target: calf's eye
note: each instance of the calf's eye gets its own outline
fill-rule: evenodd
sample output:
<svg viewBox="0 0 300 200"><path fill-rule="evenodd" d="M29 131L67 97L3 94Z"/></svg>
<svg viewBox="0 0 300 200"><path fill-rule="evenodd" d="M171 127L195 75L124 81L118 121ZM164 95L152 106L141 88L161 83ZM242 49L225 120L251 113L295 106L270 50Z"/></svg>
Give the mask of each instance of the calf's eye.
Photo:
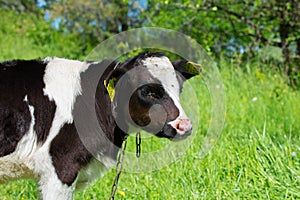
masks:
<svg viewBox="0 0 300 200"><path fill-rule="evenodd" d="M164 89L159 85L155 85L157 84L153 85L147 85L142 87L141 90L141 94L144 98L153 99L158 99L162 98Z"/></svg>

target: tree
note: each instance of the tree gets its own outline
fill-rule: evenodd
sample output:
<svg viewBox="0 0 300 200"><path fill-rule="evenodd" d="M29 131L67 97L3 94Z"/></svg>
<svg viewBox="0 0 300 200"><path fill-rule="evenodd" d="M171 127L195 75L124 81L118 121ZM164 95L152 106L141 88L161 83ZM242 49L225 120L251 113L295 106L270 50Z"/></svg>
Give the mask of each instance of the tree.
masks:
<svg viewBox="0 0 300 200"><path fill-rule="evenodd" d="M284 65L283 67L286 74L292 77L299 71L299 66L294 64L296 59L299 64L300 54L300 1L296 0L254 0L215 0L191 1L185 0L180 3L171 1L149 1L148 8L141 13L148 19L146 23L152 26L160 26L181 31L193 37L204 46L206 50L210 51L217 56L222 52L230 56L238 53L252 57L257 55L257 52L265 46L272 46L281 48Z"/></svg>
<svg viewBox="0 0 300 200"><path fill-rule="evenodd" d="M39 16L43 15L42 14L42 10L37 7L38 1L39 0L4 0L0 0L0 6L2 9L9 10L13 10L20 14L20 13L27 12L33 13Z"/></svg>
<svg viewBox="0 0 300 200"><path fill-rule="evenodd" d="M84 49L84 41L76 35L68 33L64 33L51 27L51 23L46 21L42 20L33 13L23 12L19 13L15 10L8 10L0 7L0 13L1 17L0 24L0 37L2 42L0 44L0 60L23 59L30 59L43 58L47 56L54 56L78 59L84 59L87 53L89 53L90 49Z"/></svg>
<svg viewBox="0 0 300 200"><path fill-rule="evenodd" d="M93 43L99 42L107 38L112 35L128 30L129 27L140 26L141 22L138 17L133 15L129 15L129 12L134 13L133 7L131 5L128 1L121 1L113 0L115 1L101 0L80 0L76 1L68 0L59 0L53 4L50 10L52 19L55 20L59 19L60 27L68 32L77 33L81 36L90 38Z"/></svg>
<svg viewBox="0 0 300 200"><path fill-rule="evenodd" d="M290 76L295 72L299 71L298 65L293 65L291 59L298 59L299 63L300 53L300 2L297 0L290 0L286 1L278 0L270 0L266 1L262 0L250 1L246 0L239 4L228 4L228 1L225 3L221 1L217 2L211 1L208 7L214 7L232 20L231 31L236 38L242 35L251 39L254 46L262 47L267 45L274 46L281 48L284 61L284 69L286 74ZM240 23L244 23L245 28L235 28L244 26ZM294 51L292 51L292 47L296 47Z"/></svg>
<svg viewBox="0 0 300 200"><path fill-rule="evenodd" d="M28 11L34 13L38 16L50 16L53 24L61 31L77 35L83 42L83 49L88 49L114 34L136 27L147 26L158 26L180 31L194 38L211 54L216 56L225 55L229 57L234 57L237 55L242 59L255 57L264 48L270 46L281 49L281 56L284 63L279 65L281 68L292 80L299 75L300 49L300 0L199 0L193 1L187 0L177 1L167 0L163 1L155 0L143 0L137 1L123 0L119 1L115 0L110 1L106 0L44 0L45 4L41 7L37 6L40 1L36 0L32 0L10 1L0 0L0 5L4 8L16 10L18 12Z"/></svg>

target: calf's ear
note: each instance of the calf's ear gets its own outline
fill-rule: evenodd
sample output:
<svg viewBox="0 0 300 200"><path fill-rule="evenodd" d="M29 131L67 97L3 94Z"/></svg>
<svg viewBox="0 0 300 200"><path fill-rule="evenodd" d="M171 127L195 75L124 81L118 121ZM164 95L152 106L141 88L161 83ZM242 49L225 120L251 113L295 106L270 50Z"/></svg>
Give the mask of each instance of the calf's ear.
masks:
<svg viewBox="0 0 300 200"><path fill-rule="evenodd" d="M196 75L199 75L201 71L201 65L196 63L191 62L186 60L177 60L173 62L172 63L172 64L175 70L179 72L185 79L188 79Z"/></svg>

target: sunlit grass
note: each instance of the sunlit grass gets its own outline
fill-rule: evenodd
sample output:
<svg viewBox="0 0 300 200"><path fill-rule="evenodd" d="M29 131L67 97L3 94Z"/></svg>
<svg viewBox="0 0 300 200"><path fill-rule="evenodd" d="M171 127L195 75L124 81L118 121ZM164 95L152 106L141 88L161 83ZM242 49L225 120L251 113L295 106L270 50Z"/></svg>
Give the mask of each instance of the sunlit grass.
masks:
<svg viewBox="0 0 300 200"><path fill-rule="evenodd" d="M121 176L116 199L209 199L300 199L300 91L292 89L285 84L285 80L278 74L268 70L264 72L258 67L252 65L247 72L242 71L239 67L225 63L221 72L226 90L226 118L222 134L217 141L211 141L216 143L214 149L201 160L199 156L203 137L207 132L210 115L210 97L205 85L201 80L192 80L191 84L198 88L196 92L199 100L200 125L195 133L196 137L184 156L176 162L167 166L161 170L150 173L142 173L134 174L125 172ZM32 181L23 180L0 186L0 199L10 200L23 199L37 199L36 186ZM76 193L75 199L108 199L115 174L115 169L111 169L93 185L85 190ZM142 144L142 151L153 151L155 147L162 148L170 142L153 139L147 139ZM135 152L134 137L128 140L129 150ZM190 102L181 102L187 106L191 106Z"/></svg>

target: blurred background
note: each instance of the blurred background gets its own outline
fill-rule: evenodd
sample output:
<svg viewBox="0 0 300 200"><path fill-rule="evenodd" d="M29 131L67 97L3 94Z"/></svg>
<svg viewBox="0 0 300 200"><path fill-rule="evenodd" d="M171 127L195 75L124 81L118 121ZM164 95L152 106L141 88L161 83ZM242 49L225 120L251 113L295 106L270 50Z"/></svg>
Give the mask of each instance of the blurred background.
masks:
<svg viewBox="0 0 300 200"><path fill-rule="evenodd" d="M300 0L183 0L179 1L165 0L161 1L155 0L43 0L0 0L0 61L16 59L32 59L53 56L84 60L91 50L104 40L120 32L140 27L163 27L181 32L195 39L215 61L218 65L226 92L226 114L222 135L208 142L215 143L215 147L205 158L199 158L202 140L209 127L211 109L210 94L200 76L190 80L199 101L200 123L198 130L194 130L196 136L190 148L179 161L161 170L150 173L133 174L127 173L122 174L116 198L121 199L276 199L300 199L300 47ZM37 199L36 184L31 180L21 180L0 186L0 200L19 200ZM104 199L109 196L115 173L112 168L104 177L86 190L76 193L75 199ZM187 99L188 93L182 101L183 106L189 106ZM151 146L154 150L161 145L154 142ZM134 143L135 138L129 138L129 145ZM147 145L142 146L144 152Z"/></svg>
<svg viewBox="0 0 300 200"><path fill-rule="evenodd" d="M197 40L209 54L217 58L233 59L242 65L253 60L265 63L272 63L278 69L294 79L298 79L299 75L300 47L300 4L298 0L197 0L193 1L189 0L176 1L140 0L136 1L130 0L111 1L101 0L22 0L18 1L12 0L0 0L1 24L0 37L5 44L1 42L0 52L2 59L23 58L29 58L47 55L53 55L71 58L84 58L89 52L93 48L103 40L122 31L134 28L146 26L164 27L184 33ZM12 45L23 50L13 52L9 50Z"/></svg>

